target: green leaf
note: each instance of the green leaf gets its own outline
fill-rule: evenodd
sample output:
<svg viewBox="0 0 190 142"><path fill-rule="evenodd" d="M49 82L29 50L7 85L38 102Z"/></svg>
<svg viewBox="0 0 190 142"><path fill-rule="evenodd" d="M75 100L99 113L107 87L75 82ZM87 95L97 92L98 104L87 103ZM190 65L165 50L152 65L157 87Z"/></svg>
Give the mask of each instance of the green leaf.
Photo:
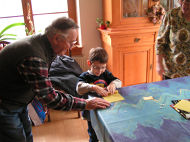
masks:
<svg viewBox="0 0 190 142"><path fill-rule="evenodd" d="M11 24L5 27L0 33L1 36L5 31L6 31L11 28L17 26L25 25L25 23L14 23L12 24Z"/></svg>
<svg viewBox="0 0 190 142"><path fill-rule="evenodd" d="M16 38L2 38L4 39L0 39L0 41L4 41L11 40L16 40Z"/></svg>
<svg viewBox="0 0 190 142"><path fill-rule="evenodd" d="M1 36L0 34L0 38L1 38L5 36L12 36L16 37L18 35L12 34L2 34Z"/></svg>

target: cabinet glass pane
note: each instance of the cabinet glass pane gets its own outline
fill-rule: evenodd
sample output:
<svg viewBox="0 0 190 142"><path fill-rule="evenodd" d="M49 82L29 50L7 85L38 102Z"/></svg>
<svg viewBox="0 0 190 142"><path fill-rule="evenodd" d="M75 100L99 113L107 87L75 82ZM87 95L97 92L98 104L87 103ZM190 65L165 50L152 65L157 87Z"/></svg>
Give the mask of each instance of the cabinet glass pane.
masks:
<svg viewBox="0 0 190 142"><path fill-rule="evenodd" d="M123 17L142 17L146 16L146 12L148 8L148 0L123 0Z"/></svg>
<svg viewBox="0 0 190 142"><path fill-rule="evenodd" d="M166 0L168 1L164 0L160 0L160 4L164 7L166 11L173 9L171 8L179 7L180 6L179 1L180 0Z"/></svg>

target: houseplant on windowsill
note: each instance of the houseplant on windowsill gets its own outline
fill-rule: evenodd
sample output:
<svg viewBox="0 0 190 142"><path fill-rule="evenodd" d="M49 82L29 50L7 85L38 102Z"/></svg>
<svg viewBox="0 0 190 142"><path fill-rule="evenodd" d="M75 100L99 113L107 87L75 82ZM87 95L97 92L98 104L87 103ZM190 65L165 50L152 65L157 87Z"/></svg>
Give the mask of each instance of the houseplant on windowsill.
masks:
<svg viewBox="0 0 190 142"><path fill-rule="evenodd" d="M8 44L11 43L8 41L12 40L16 40L17 39L17 35L15 34L10 34L6 33L8 29L9 30L11 28L18 26L22 26L26 24L24 23L15 23L11 24L7 26L0 31L0 50Z"/></svg>

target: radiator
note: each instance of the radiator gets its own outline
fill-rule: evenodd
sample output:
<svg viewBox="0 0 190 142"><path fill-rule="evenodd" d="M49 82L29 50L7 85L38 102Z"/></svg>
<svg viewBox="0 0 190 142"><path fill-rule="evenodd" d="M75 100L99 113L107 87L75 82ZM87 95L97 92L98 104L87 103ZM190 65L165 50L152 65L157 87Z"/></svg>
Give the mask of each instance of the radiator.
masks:
<svg viewBox="0 0 190 142"><path fill-rule="evenodd" d="M87 59L84 57L80 57L74 56L71 58L74 58L80 66L81 67L83 71L87 71L88 69L87 63Z"/></svg>

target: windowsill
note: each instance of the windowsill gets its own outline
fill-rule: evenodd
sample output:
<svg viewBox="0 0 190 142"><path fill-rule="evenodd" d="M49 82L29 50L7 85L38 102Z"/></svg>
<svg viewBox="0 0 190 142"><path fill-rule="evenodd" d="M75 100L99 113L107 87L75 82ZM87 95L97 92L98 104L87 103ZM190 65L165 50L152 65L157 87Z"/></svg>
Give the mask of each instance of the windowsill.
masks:
<svg viewBox="0 0 190 142"><path fill-rule="evenodd" d="M83 47L79 46L75 47L74 46L71 50L71 56L77 56L82 55L82 51ZM69 52L67 50L66 55L69 55Z"/></svg>

